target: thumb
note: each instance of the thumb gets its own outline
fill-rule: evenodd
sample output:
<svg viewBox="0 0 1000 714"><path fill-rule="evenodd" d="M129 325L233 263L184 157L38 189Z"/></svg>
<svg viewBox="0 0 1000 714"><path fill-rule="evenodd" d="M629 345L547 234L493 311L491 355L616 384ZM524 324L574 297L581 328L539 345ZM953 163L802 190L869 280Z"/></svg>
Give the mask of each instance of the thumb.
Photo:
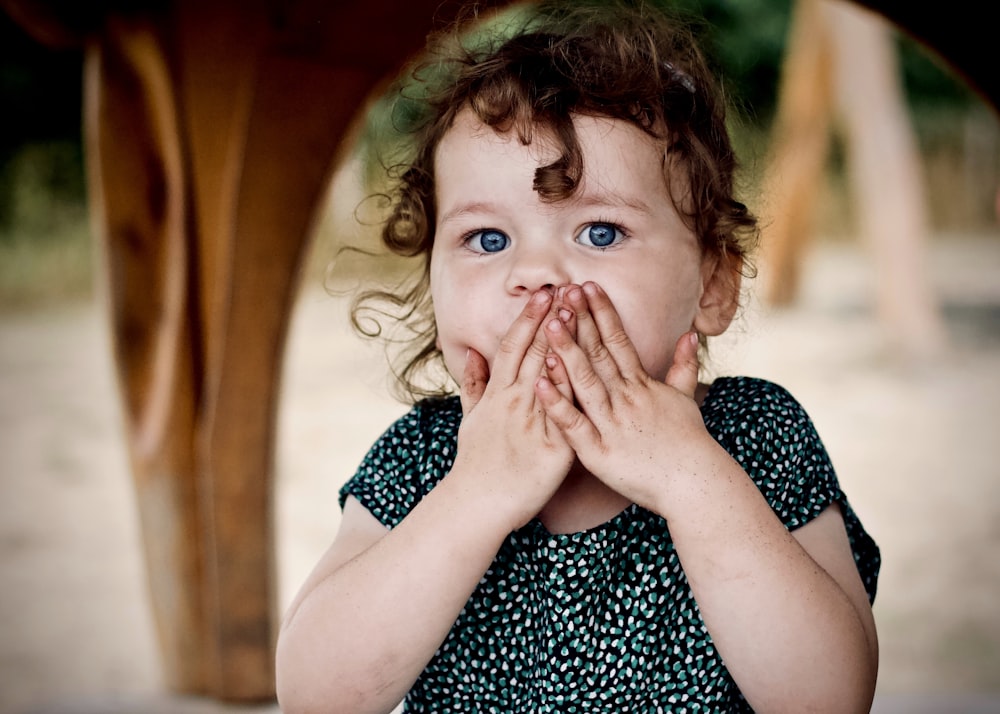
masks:
<svg viewBox="0 0 1000 714"><path fill-rule="evenodd" d="M484 394L489 378L489 367L484 357L474 349L469 348L467 352L460 393L463 415L467 415L478 403Z"/></svg>
<svg viewBox="0 0 1000 714"><path fill-rule="evenodd" d="M698 383L699 362L697 352L699 344L697 332L692 330L681 336L676 345L672 364L667 373L665 380L666 384L678 390L693 399Z"/></svg>

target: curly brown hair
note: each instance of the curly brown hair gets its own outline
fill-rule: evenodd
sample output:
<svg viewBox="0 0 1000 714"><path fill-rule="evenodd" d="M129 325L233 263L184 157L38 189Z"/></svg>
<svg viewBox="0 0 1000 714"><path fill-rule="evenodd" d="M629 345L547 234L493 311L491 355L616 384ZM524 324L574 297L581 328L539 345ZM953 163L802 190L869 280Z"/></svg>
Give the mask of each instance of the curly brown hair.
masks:
<svg viewBox="0 0 1000 714"><path fill-rule="evenodd" d="M389 215L382 229L382 243L396 255L423 258L423 271L409 288L393 293L375 290L358 295L351 315L356 329L371 337L382 333L380 325L370 322L373 302L390 303L410 333L410 351L400 356L402 368L396 371L401 396L410 400L452 392L445 382L428 387L420 382L433 362L441 365L430 297L428 267L433 246L436 215L434 154L459 112L469 108L481 122L499 132L515 132L521 142L528 145L539 130L554 138L560 158L536 171L533 186L543 200L555 202L571 197L583 174L583 156L574 130L573 115L591 115L627 121L659 140L664 148L664 172L668 175L681 166L687 181L667 181L674 204L703 247L745 270L758 235L756 219L734 195L734 176L737 164L726 124L726 106L721 89L698 45L688 22L640 2L552 2L542 0L515 23L497 24L492 31L463 32L461 25L431 36L427 50L397 94L397 107L408 121L402 129L409 155L390 169ZM392 311L375 308L376 313L387 317ZM683 185L683 195L673 195Z"/></svg>

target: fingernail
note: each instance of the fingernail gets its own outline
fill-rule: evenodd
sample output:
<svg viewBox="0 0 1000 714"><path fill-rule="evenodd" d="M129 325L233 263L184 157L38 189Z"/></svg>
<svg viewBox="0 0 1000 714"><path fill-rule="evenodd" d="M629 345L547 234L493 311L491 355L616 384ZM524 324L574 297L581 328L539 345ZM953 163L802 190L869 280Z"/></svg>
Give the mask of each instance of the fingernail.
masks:
<svg viewBox="0 0 1000 714"><path fill-rule="evenodd" d="M546 366L550 369L555 369L558 363L554 356L548 356L545 360Z"/></svg>
<svg viewBox="0 0 1000 714"><path fill-rule="evenodd" d="M589 295L594 296L598 294L598 287L595 283L587 281L583 286L584 291Z"/></svg>
<svg viewBox="0 0 1000 714"><path fill-rule="evenodd" d="M690 343L694 346L698 346L699 342L699 337L697 331L691 331L689 334L689 339Z"/></svg>
<svg viewBox="0 0 1000 714"><path fill-rule="evenodd" d="M553 319L548 322L547 326L550 331L557 332L561 330L563 326L561 321L558 319Z"/></svg>
<svg viewBox="0 0 1000 714"><path fill-rule="evenodd" d="M558 313L559 317L563 322L567 323L572 319L573 314L570 310L564 309L560 309Z"/></svg>
<svg viewBox="0 0 1000 714"><path fill-rule="evenodd" d="M540 305L545 304L551 297L549 293L543 290L537 292L532 296L531 301L533 304Z"/></svg>

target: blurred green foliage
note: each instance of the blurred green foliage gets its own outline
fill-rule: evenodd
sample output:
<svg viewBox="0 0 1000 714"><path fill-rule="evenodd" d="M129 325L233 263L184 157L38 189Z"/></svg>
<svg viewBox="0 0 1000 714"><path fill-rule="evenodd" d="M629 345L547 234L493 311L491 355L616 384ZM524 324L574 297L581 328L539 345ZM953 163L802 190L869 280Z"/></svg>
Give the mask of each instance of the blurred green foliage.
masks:
<svg viewBox="0 0 1000 714"><path fill-rule="evenodd" d="M0 188L3 198L3 209L0 224L0 307L11 308L44 301L89 295L92 285L92 260L80 141L71 139L27 143L17 148L0 170Z"/></svg>
<svg viewBox="0 0 1000 714"><path fill-rule="evenodd" d="M84 203L84 177L81 144L82 52L78 50L53 50L41 45L22 31L4 11L0 10L0 127L0 241L9 242L14 232L28 232L34 237L50 236L60 206Z"/></svg>

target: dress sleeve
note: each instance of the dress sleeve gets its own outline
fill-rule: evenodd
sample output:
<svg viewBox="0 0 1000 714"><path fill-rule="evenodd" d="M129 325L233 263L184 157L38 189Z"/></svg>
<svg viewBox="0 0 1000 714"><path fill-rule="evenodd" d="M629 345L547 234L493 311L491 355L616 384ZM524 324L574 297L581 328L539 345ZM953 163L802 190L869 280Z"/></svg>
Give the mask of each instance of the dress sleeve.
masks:
<svg viewBox="0 0 1000 714"><path fill-rule="evenodd" d="M421 401L389 427L372 446L355 473L339 491L339 504L343 507L349 495L354 496L376 519L389 528L394 528L440 480L449 470L454 457L455 442L460 413L457 399Z"/></svg>
<svg viewBox="0 0 1000 714"><path fill-rule="evenodd" d="M833 502L838 503L842 511L855 562L870 598L874 599L881 560L879 548L865 530L841 488L829 456L808 414L787 390L769 381L750 378L725 379L710 407L704 413L706 425L715 438L741 465L755 483L776 514L790 531L801 527L816 517Z"/></svg>

